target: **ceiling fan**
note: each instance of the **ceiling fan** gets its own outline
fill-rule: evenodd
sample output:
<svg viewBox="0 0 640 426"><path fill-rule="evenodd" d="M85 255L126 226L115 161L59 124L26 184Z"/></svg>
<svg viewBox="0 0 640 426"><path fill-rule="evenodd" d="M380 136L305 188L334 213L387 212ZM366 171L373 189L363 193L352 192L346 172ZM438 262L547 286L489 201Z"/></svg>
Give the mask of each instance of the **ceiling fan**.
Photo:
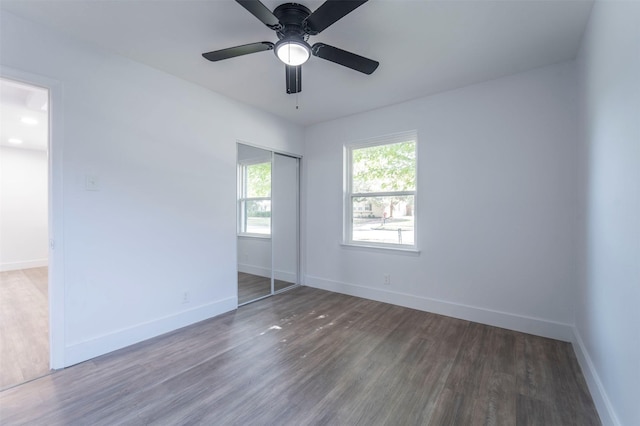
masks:
<svg viewBox="0 0 640 426"><path fill-rule="evenodd" d="M328 0L312 13L307 7L297 3L286 3L279 6L272 12L262 3L258 0L235 0L268 27L276 32L279 41L275 43L265 41L247 44L205 53L201 56L211 61L218 61L244 55L270 50L274 50L277 57L285 64L286 90L287 94L293 94L301 91L301 72L302 66L312 55L338 64L369 75L379 66L379 62L355 54L323 43L317 43L311 46L307 43L308 38L318 34L369 0Z"/></svg>

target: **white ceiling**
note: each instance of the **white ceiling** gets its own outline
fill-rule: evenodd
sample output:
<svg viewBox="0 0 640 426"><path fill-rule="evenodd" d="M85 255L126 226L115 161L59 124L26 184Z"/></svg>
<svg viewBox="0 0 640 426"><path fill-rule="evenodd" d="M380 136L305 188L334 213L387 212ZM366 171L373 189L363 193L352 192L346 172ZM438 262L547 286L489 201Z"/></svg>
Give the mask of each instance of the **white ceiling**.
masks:
<svg viewBox="0 0 640 426"><path fill-rule="evenodd" d="M6 146L24 149L46 150L48 142L48 90L0 78L0 146ZM17 139L22 143L13 143L9 141Z"/></svg>
<svg viewBox="0 0 640 426"><path fill-rule="evenodd" d="M320 122L575 58L592 6L592 0L421 0L371 0L310 40L310 45L320 41L379 61L381 65L372 75L368 76L315 57L303 66L302 91L298 96L285 94L284 65L269 51L213 63L201 58L203 52L259 41L277 41L276 35L237 3L230 0L67 0L27 1L1 0L1 8L30 20L42 23L115 52L303 125ZM323 0L300 0L313 11L322 4ZM272 10L283 0L264 0L265 5Z"/></svg>

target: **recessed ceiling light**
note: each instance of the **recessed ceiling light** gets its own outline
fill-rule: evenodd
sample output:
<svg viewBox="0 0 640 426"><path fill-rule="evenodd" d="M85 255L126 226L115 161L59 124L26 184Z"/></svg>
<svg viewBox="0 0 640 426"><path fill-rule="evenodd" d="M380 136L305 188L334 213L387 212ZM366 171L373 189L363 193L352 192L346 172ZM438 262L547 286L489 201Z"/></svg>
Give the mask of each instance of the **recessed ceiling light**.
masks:
<svg viewBox="0 0 640 426"><path fill-rule="evenodd" d="M21 118L21 122L24 124L29 125L37 125L38 123L38 121L34 118L25 116Z"/></svg>
<svg viewBox="0 0 640 426"><path fill-rule="evenodd" d="M16 138L9 138L8 141L9 143L16 144L21 144L24 142L20 139Z"/></svg>

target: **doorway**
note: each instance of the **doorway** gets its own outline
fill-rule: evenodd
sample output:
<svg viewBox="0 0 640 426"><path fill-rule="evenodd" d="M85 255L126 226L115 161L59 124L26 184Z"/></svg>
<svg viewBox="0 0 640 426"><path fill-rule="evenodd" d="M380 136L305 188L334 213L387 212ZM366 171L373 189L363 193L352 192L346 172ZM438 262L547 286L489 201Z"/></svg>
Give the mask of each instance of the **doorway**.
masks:
<svg viewBox="0 0 640 426"><path fill-rule="evenodd" d="M237 165L238 169L237 190L238 197L237 212L238 301L239 306L291 289L299 284L299 158L241 143L237 143Z"/></svg>
<svg viewBox="0 0 640 426"><path fill-rule="evenodd" d="M46 375L50 370L49 307L49 105L49 90L44 88L5 78L0 78L0 304L0 390Z"/></svg>

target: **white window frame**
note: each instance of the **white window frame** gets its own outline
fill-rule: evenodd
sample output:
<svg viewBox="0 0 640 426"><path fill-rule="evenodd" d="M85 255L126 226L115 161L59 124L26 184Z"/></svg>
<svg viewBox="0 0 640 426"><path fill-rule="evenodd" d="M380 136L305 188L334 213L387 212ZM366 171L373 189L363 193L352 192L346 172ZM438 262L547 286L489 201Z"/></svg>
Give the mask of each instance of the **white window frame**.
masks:
<svg viewBox="0 0 640 426"><path fill-rule="evenodd" d="M266 238L267 239L271 238L272 228L271 217L269 223L269 233L256 233L246 232L246 209L242 207L246 205L247 202L256 201L270 201L270 213L272 214L273 205L271 203L272 197L247 197L247 170L248 166L266 163L270 163L273 169L273 159L272 158L268 161L264 161L264 159L243 161L239 163L237 171L238 175L237 202L237 212L238 216L237 221L237 235L244 237ZM270 194L272 188L273 182L271 182Z"/></svg>
<svg viewBox="0 0 640 426"><path fill-rule="evenodd" d="M343 245L348 246L376 248L414 252L418 252L418 142L417 131L413 130L364 140L355 141L344 144L343 151L344 165L343 188ZM353 151L358 149L390 144L413 141L415 146L416 162L415 168L416 182L414 190L410 191L397 191L353 193L352 188L352 169ZM414 200L413 213L414 218L413 239L413 244L387 243L353 240L353 199L360 197L382 197L384 196L413 196Z"/></svg>

